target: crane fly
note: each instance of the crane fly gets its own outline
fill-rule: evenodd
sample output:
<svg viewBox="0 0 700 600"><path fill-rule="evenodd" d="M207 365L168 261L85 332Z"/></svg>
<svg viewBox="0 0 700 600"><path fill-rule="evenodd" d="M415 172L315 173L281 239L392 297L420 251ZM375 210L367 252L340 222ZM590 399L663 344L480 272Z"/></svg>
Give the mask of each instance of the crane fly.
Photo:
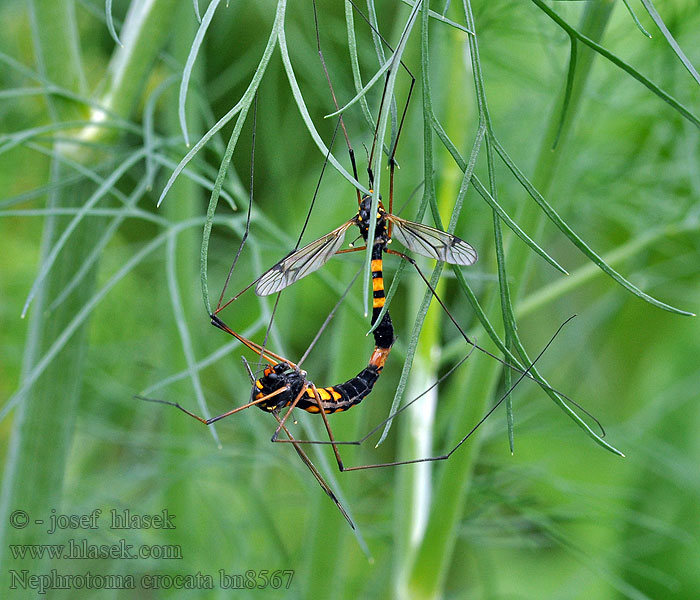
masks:
<svg viewBox="0 0 700 600"><path fill-rule="evenodd" d="M357 225L363 238L367 243L372 196L367 194L361 199L358 213L338 228L289 255L274 265L260 277L255 287L256 295L265 296L278 292L320 268L335 254L365 250L366 246L341 250L347 230ZM404 219L390 213L385 210L380 199L376 218L377 222L375 230L374 244L382 244L382 250L392 254L398 254L387 247L395 239L416 254L452 264L467 266L475 264L478 257L476 250L467 242L456 236L429 226Z"/></svg>

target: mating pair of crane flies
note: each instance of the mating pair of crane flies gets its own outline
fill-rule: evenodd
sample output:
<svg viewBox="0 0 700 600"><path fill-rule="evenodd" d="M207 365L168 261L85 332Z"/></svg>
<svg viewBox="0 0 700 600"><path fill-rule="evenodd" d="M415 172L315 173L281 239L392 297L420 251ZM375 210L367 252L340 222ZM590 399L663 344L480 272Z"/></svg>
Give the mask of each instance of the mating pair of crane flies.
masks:
<svg viewBox="0 0 700 600"><path fill-rule="evenodd" d="M260 378L256 379L248 363L244 360L252 385L251 401L215 417L205 418L195 414L175 402L141 397L141 399L173 406L207 426L253 406L272 414L279 424L271 440L282 443L291 443L301 459L353 529L355 525L337 497L303 449L301 444L324 444L332 446L338 467L341 472L447 460L464 444L484 421L496 410L534 366L551 344L564 326L572 317L562 324L532 363L491 408L449 451L441 455L384 463L345 467L337 446L346 445L359 446L387 423L403 412L446 379L469 357L470 352L425 391L390 415L360 439L351 441L335 440L326 415L348 410L362 401L370 392L378 379L391 347L384 347L384 340L394 338L390 320L386 326L384 322L374 330L375 346L367 366L354 377L346 382L319 389L296 364L235 332L216 316L211 314L212 324L234 337L268 363ZM329 440L303 440L295 438L285 424L296 407L311 413L321 414ZM277 437L281 431L285 432L287 439ZM280 413L285 408L289 409L281 418Z"/></svg>
<svg viewBox="0 0 700 600"><path fill-rule="evenodd" d="M533 379L542 386L570 399L531 374L531 370L565 324L561 326L533 362L525 369L511 364L481 347L470 339L453 317L412 258L388 246L395 240L418 255L460 266L473 265L477 260L477 252L469 243L454 235L423 224L407 220L392 214L394 181L395 155L415 80L402 62L412 80L395 139L388 153L390 172L389 211L378 198L376 213L372 211L372 193L363 196L357 191L358 211L351 219L329 233L286 256L225 304L223 297L236 262L232 265L216 309L210 316L212 324L235 338L269 364L259 378L255 377L247 361L243 358L252 386L251 396L248 403L211 418L198 416L175 402L146 398L142 399L173 406L200 422L209 425L253 406L272 414L278 423L271 441L293 444L294 449L354 530L355 525L335 494L302 448L303 444L331 444L340 472L347 471L446 460L471 436L481 424L508 396L523 378ZM371 245L371 267L373 287L373 311L371 320L375 345L367 365L354 377L342 383L318 388L298 365L237 333L222 321L218 314L254 284L256 295L265 296L277 293L320 268L336 254L365 250ZM370 394L383 369L394 342L394 331L388 309L378 323L385 301L382 258L384 253L398 256L412 264L464 338L473 349L427 390L391 414L362 438L352 441L335 440L326 415L349 410ZM445 379L468 358L475 348L520 373L519 377L475 426L445 454L393 462L345 467L338 446L359 445ZM295 438L286 424L295 409L321 415L329 440L306 440ZM347 231L353 226L357 226L366 245L341 250ZM319 55L337 110L338 105L321 50L314 2L314 14ZM354 175L357 180L357 168L352 148L341 115L338 122L342 128L347 144ZM379 135L379 117L368 162L371 166ZM387 88L385 83L379 110L380 114L386 100ZM368 165L369 187L374 185L372 170ZM247 226L236 260L247 237ZM375 222L373 237L369 239L373 218ZM251 204L253 163L251 159ZM370 24L375 33L380 33ZM283 431L287 438L280 437ZM253 137L253 159L255 142Z"/></svg>

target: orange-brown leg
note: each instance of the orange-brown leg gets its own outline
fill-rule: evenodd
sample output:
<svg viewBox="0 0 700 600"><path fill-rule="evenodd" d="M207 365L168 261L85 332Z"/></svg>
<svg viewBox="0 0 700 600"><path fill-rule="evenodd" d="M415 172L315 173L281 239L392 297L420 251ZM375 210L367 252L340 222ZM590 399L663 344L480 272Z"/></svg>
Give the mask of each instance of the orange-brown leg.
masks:
<svg viewBox="0 0 700 600"><path fill-rule="evenodd" d="M251 402L215 417L207 419L191 412L175 402L159 399L149 398L137 395L135 398L149 402L158 403L174 406L186 414L206 425L209 425L248 408L262 403L273 397L289 389L285 386L260 399Z"/></svg>
<svg viewBox="0 0 700 600"><path fill-rule="evenodd" d="M273 414L280 424L280 426L285 432L289 439L287 440L277 440L292 443L297 453L301 459L314 476L324 491L331 499L354 531L355 525L350 517L343 507L335 494L325 481L318 470L313 464L301 447L298 441L291 434L277 414Z"/></svg>
<svg viewBox="0 0 700 600"><path fill-rule="evenodd" d="M280 424L275 431L271 439L272 442L276 442L280 431L291 414L294 408L295 408L306 391L308 387L308 383L305 383L301 390L292 403L282 419L281 418Z"/></svg>

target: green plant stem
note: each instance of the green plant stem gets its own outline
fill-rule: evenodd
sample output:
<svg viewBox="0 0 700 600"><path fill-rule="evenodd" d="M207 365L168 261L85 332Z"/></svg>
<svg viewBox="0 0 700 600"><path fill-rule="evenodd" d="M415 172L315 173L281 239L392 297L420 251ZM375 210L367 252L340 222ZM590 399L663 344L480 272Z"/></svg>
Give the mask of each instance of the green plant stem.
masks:
<svg viewBox="0 0 700 600"><path fill-rule="evenodd" d="M15 414L0 500L0 561L3 565L3 579L10 568L26 566L1 559L9 543L46 543L46 527L31 524L24 529L12 529L7 526L10 511L21 509L28 512L30 519L50 519L52 509L60 510L66 463L73 438L75 419L82 381L77 374L82 373L87 346L87 327L83 322L69 344L61 350L39 378L24 395ZM23 370L24 378L94 294L96 266L92 268L69 298L52 312L47 312L47 306L63 289L90 254L107 222L98 218L79 225L62 251L61 259L48 274L32 307ZM170 30L164 23L172 12L173 0L155 0L147 4L134 3L131 9L146 18L128 20L122 32L124 40L140 40L138 48L117 49L115 57L130 55L132 60L114 61L109 88L112 100L107 108L125 118L135 104L151 65ZM76 94L81 93L83 79L72 3L34 0L31 6L35 44L40 71L53 83ZM94 189L92 182L80 182L74 186L59 186L50 194L49 207L58 210L77 207ZM74 101L51 96L46 98L54 122L85 120L85 109ZM47 257L70 218L51 214L45 219L42 244L42 257ZM70 132L74 140L110 141L115 135L92 126ZM65 140L54 147L55 152L88 163L87 155ZM51 174L52 181L60 181L66 176L61 161L54 161ZM133 29L148 27L149 19L160 20L160 27L151 27L148 32ZM38 560L32 564L32 569L43 570ZM101 160L93 154L91 160Z"/></svg>
<svg viewBox="0 0 700 600"><path fill-rule="evenodd" d="M529 295L525 296L515 309L517 318L521 319L545 308L553 302L578 289L596 279L604 277L605 273L594 264L587 263L572 272L568 277L559 279ZM604 256L604 260L612 266L616 267L644 250L652 247L661 240L669 240L675 237L700 232L700 224L693 219L682 223L669 225L657 228L647 232L619 247ZM448 364L462 355L463 349L463 341L454 341L444 348L441 356L444 363ZM468 331L468 336L475 336L477 331Z"/></svg>
<svg viewBox="0 0 700 600"><path fill-rule="evenodd" d="M430 518L424 539L418 552L408 586L413 598L437 598L441 596L457 537L458 524L463 512L479 446L479 436L461 449L461 453L448 460L438 476ZM568 111L561 129L557 149L553 151L552 147L559 128L558 102L553 111L541 146L535 171L534 185L546 196L551 188L557 166L574 116L581 102L582 94L593 60L593 54L588 48L578 53L579 65L577 71L578 77L571 92ZM483 414L487 400L495 388L501 369L499 363L480 353L472 357L466 390L469 395L455 410L453 418L454 429L463 433ZM592 39L600 39L610 16L612 2L590 2L584 15L581 30ZM533 254L519 243L505 245L510 272L524 275L510 286L511 298L517 298L522 288L525 271ZM516 220L525 231L539 231L545 218L543 213L531 206L530 202L523 202L522 214ZM489 318L494 320L500 313L500 303L487 302ZM481 85L477 72L477 89Z"/></svg>
<svg viewBox="0 0 700 600"><path fill-rule="evenodd" d="M571 273L569 277L557 280L550 284L525 297L516 310L517 316L521 318L534 312L579 288L592 280L605 275L595 264L587 263ZM605 256L606 262L611 265L617 265L622 263L626 260L637 255L643 250L654 246L658 241L671 239L675 236L700 231L698 224L694 222L670 225L656 228L641 235L620 246Z"/></svg>
<svg viewBox="0 0 700 600"><path fill-rule="evenodd" d="M188 370L189 389L185 388L187 396L197 399L199 415L212 416L206 404L196 365L197 349L189 329L198 330L208 325L208 315L202 306L198 292L200 235L198 229L190 228L170 237L164 249L166 270L155 289L162 291L157 305L171 308L162 312L168 315L160 328L162 347L168 349L158 356L168 368L184 366ZM197 480L189 478L170 478L165 480L161 490L163 506L173 513L180 516L182 525L177 531L177 542L194 554L205 552L208 545L187 523L195 520L192 507L197 505ZM169 193L169 201L159 209L170 222L180 224L201 214L202 186L188 178L182 177L174 183ZM192 7L186 2L176 7L173 29L179 33L171 39L170 51L179 64L185 64L194 38L197 32L197 23L192 14ZM216 453L220 444L215 427L202 432L193 421L178 411L167 411L159 418L164 435L185 439L190 434L210 434L214 439L214 444L209 440L212 453ZM165 109L163 127L168 136L179 137L181 133L179 117L186 116L189 131L196 136L201 133L202 124L194 103L189 103L181 115L172 89ZM160 454L162 472L175 473L187 462L189 451L185 444ZM204 56L200 56L192 67L190 84L193 88L201 82ZM192 163L198 162L200 157L196 157ZM210 334L215 335L213 326Z"/></svg>
<svg viewBox="0 0 700 600"><path fill-rule="evenodd" d="M414 564L415 554L423 537L430 512L432 480L436 463L427 462L403 467L396 477L395 547L402 550L396 553L394 584L397 597L411 597L406 585ZM446 317L423 281L417 277L410 277L407 296L412 307L408 315L421 315L424 306L429 306L420 330L416 352L406 390L406 398L415 398L435 383L438 378L438 367L440 363L442 322ZM441 215L455 214L454 190L458 188L463 175L454 162L436 179L433 174L435 158L431 118L433 101L429 82L425 77L420 88L424 95L424 144L426 161L424 165L424 203L437 202ZM418 459L442 453L446 448L434 445L435 412L439 402L440 388L435 388L425 397L409 408L400 426L401 440L399 458L404 459ZM431 75L432 81L451 81L454 85L464 76L461 64L461 48L450 31L446 37L436 37L430 51L439 56L447 56L451 48L457 50L451 60L445 61ZM434 100L443 104L441 113L445 113L450 128L458 128L466 113L476 111L474 106L465 104L463 99L448 93ZM443 266L438 264L430 279L439 296L444 297L446 287L440 277ZM423 64L429 64L427 44L424 48ZM427 5L422 10L423 27L427 21ZM453 232L456 222L451 221L448 230ZM463 142L466 132L462 131L458 143ZM411 323L403 329L409 332Z"/></svg>

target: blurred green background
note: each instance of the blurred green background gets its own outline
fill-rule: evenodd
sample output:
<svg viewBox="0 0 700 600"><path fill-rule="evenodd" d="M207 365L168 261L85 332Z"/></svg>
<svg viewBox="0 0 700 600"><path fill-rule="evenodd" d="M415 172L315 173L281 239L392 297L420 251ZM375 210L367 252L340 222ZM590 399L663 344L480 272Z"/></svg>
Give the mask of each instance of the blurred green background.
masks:
<svg viewBox="0 0 700 600"><path fill-rule="evenodd" d="M445 463L338 474L329 447L309 447L308 452L357 524L355 535L289 446L269 443L275 422L254 408L216 424L215 434L170 407L138 401L135 394L178 402L196 413L218 414L248 401L250 385L239 356L254 357L210 325L200 286L200 247L210 193L238 115L205 145L156 208L164 185L187 150L178 118L178 88L200 24L191 2L112 3L113 25L125 47L116 46L102 2L9 1L0 4L0 239L2 244L0 378L1 539L2 597L33 598L51 573L133 576L137 589L86 589L75 582L47 593L50 598L248 597L695 598L700 587L699 476L700 326L697 319L667 312L634 296L601 272L546 218L501 160L488 167L485 140L474 170L509 215L571 274L565 278L503 227L504 264L499 283L510 283L518 336L533 358L567 317L577 314L537 365L543 376L603 422L608 442L627 455L623 459L597 445L532 382L521 382L513 395L515 454L511 455L503 406ZM449 3L445 15L463 29L432 17L422 55L425 20L419 13L402 58L417 80L397 155L396 208L404 218L415 219L425 190L433 192L446 226L462 183L462 172L435 134L425 143L425 100L463 158L469 158L479 122L472 64L483 81L493 132L508 154L575 232L630 282L664 303L695 313L700 289L698 85L640 4L630 3L652 38L645 37L622 3L508 2L472 3L479 59L470 45L463 2ZM243 98L249 99L209 239L207 287L215 304L243 233L249 190L254 109L246 92L277 21L311 120L327 145L334 134L333 104L318 57L312 4L276 2L217 4L195 60L184 106L191 146ZM258 86L252 223L228 291L234 294L295 247L324 165L292 93L277 44ZM454 445L504 392L501 365L476 352L424 402L397 419L384 444L341 449L347 466L443 453ZM418 344L404 400L414 398L470 350L434 301L418 339L411 333L426 285L408 269L390 306L398 339L375 391L357 409L330 419L337 439L355 440L387 416L412 340ZM281 295L267 347L297 361L363 261L360 254L337 258ZM362 369L372 350L358 281L303 365L319 386L344 381ZM340 1L319 3L319 33L328 70L341 105L355 96L345 12L353 15L363 85L378 69L372 31L357 12ZM503 332L493 211L470 185L455 232L479 249L480 261L462 272L498 333ZM579 66L560 142L551 150L561 112L570 48L567 33L545 14L547 6L687 108L686 116L607 59L578 45ZM330 165L325 170L303 244L351 218L356 202L352 185ZM81 543L176 548L178 558L21 558L16 545ZM692 64L700 64L696 2L657 2L660 15ZM261 343L275 302L249 291L221 314L234 329ZM444 270L438 289L456 320L483 345L496 352L450 268ZM363 182L373 128L357 103L344 114ZM412 7L398 2L375 2L377 26L392 46L397 44ZM111 511L175 515L175 529L109 529ZM99 528L46 530L52 515L87 515L100 508ZM211 575L215 589L177 589L177 581L147 577ZM323 438L313 415L299 415L298 436ZM402 68L396 79L396 104L403 106L411 78ZM365 97L374 120L382 93L382 77ZM349 171L345 141L338 134L331 151ZM220 587L220 571L244 586L235 592ZM289 580L262 585L276 571L294 571ZM384 279L391 281L398 262L387 256ZM31 521L21 529L12 513L25 510ZM387 197L388 170L382 172L382 194Z"/></svg>

